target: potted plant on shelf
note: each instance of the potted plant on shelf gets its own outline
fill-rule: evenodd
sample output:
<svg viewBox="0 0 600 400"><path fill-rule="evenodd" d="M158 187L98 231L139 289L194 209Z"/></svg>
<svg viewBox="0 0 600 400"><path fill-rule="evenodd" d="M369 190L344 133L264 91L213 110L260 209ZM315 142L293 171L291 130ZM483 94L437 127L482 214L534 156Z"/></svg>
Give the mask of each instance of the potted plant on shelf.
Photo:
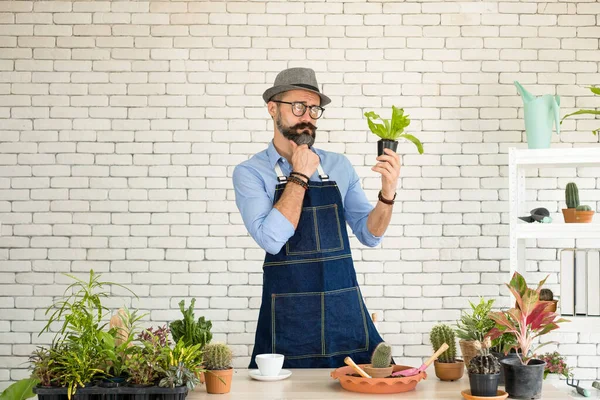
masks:
<svg viewBox="0 0 600 400"><path fill-rule="evenodd" d="M190 306L185 310L185 300L181 300L179 303L179 307L184 319L174 321L169 324L173 339L176 343L182 340L188 345L199 345L200 350L213 339L211 331L212 325L212 321L206 320L204 316L199 317L197 321L195 320L194 307L196 299L192 298ZM199 372L199 379L201 383L204 383L204 372ZM200 371L204 366L199 366Z"/></svg>
<svg viewBox="0 0 600 400"><path fill-rule="evenodd" d="M580 205L578 187L574 182L569 182L566 187L565 192L565 197L567 208L562 210L565 222L566 223L588 223L592 221L594 212L590 206L584 205Z"/></svg>
<svg viewBox="0 0 600 400"><path fill-rule="evenodd" d="M471 394L472 396L487 397L497 396L500 373L500 365L497 359L489 350L491 346L491 339L486 337L483 343L476 340L475 346L478 350L479 354L472 358L468 366L468 372Z"/></svg>
<svg viewBox="0 0 600 400"><path fill-rule="evenodd" d="M547 307L548 311L552 312L556 312L558 300L554 299L552 290L545 288L540 290L540 301L541 301L547 302Z"/></svg>
<svg viewBox="0 0 600 400"><path fill-rule="evenodd" d="M384 155L384 148L388 148L396 152L399 138L404 138L414 143L418 150L419 154L423 154L423 146L419 139L413 135L409 134L403 133L404 129L411 123L408 115L404 115L404 109L392 106L392 115L391 119L386 119L382 118L373 111L365 112L364 115L367 119L368 125L372 133L382 138L377 142L378 152L378 156ZM376 119L381 120L382 124L373 122Z"/></svg>
<svg viewBox="0 0 600 400"><path fill-rule="evenodd" d="M461 311L461 319L456 324L456 335L460 339L459 343L465 366L468 366L471 359L478 354L474 344L477 341L482 342L486 334L494 327L495 323L488 315L495 300L491 299L486 301L480 297L480 302L476 305L469 301L471 309L471 313Z"/></svg>
<svg viewBox="0 0 600 400"><path fill-rule="evenodd" d="M568 321L563 319L557 319L558 315L547 310L547 304L539 299L540 290L547 278L541 281L535 290L527 287L526 280L516 271L507 287L516 299L516 307L506 311L490 312L489 316L495 321L495 327L487 334L492 340L506 333L510 333L514 335L517 342L516 348L520 350L516 358L503 359L500 363L504 369L505 383L506 390L511 398L537 398L541 397L543 374L546 363L542 360L534 358L535 351L551 342L541 344L534 349L533 341L551 331L559 328L559 323Z"/></svg>
<svg viewBox="0 0 600 400"><path fill-rule="evenodd" d="M391 365L392 353L392 347L384 342L382 342L377 345L372 354L371 360L371 364L363 367L364 371L373 378L383 378L387 377L391 375L393 371L393 366Z"/></svg>
<svg viewBox="0 0 600 400"><path fill-rule="evenodd" d="M430 341L436 353L445 342L448 346L448 349L438 357L438 359L434 361L434 365L436 376L443 381L452 381L460 379L463 375L464 371L464 361L456 359L456 336L454 330L449 326L445 324L438 324L431 329L430 334Z"/></svg>
<svg viewBox="0 0 600 400"><path fill-rule="evenodd" d="M203 362L205 366L206 370L205 376L207 393L218 394L230 393L233 372L232 363L232 351L226 344L218 343L212 343L205 346L204 351L204 357Z"/></svg>

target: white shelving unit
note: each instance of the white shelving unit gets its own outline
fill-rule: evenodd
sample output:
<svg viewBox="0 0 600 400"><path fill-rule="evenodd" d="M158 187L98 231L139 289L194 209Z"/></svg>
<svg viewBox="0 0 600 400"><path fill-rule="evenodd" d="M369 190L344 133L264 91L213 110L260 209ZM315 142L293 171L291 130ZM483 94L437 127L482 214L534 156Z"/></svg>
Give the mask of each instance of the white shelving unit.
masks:
<svg viewBox="0 0 600 400"><path fill-rule="evenodd" d="M596 165L600 168L600 147L591 148L562 148L540 149L509 149L509 190L510 212L510 277L516 271L524 275L525 270L525 239L553 238L578 239L600 238L600 224L595 222L584 224L566 224L555 219L551 224L533 223L527 223L517 218L521 216L529 215L530 209L525 209L526 199L525 195L526 187L526 181L525 170L530 168L588 167ZM600 317L566 317L576 323L561 325L561 331L572 331L568 328L581 329L585 323L586 329L590 329L590 324L596 328L600 329Z"/></svg>

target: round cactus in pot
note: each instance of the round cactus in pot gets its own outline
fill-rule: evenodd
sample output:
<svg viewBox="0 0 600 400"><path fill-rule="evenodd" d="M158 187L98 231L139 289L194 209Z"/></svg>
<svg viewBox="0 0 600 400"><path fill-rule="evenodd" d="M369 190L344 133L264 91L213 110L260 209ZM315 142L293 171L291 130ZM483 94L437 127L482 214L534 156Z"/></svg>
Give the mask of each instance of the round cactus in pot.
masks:
<svg viewBox="0 0 600 400"><path fill-rule="evenodd" d="M464 371L464 361L456 359L456 335L454 330L449 326L445 324L438 324L431 329L430 336L430 340L434 350L437 351L444 343L448 344L448 349L443 353L439 357L434 363L435 372L437 377L443 381L452 381L462 378Z"/></svg>
<svg viewBox="0 0 600 400"><path fill-rule="evenodd" d="M496 395L500 376L500 364L498 360L489 350L491 346L491 340L489 336L485 338L483 343L476 341L474 345L480 354L471 359L468 368L471 393L474 396L492 397Z"/></svg>
<svg viewBox="0 0 600 400"><path fill-rule="evenodd" d="M226 344L220 343L211 343L204 346L203 363L208 372L205 374L206 388L208 393L219 394L228 393L231 388L231 382L233 373L232 362L233 355L231 350Z"/></svg>
<svg viewBox="0 0 600 400"><path fill-rule="evenodd" d="M391 375L393 371L393 366L391 365L392 355L392 347L388 344L384 342L380 342L376 347L372 354L371 364L364 367L364 371L372 377L375 378L383 378L387 377Z"/></svg>

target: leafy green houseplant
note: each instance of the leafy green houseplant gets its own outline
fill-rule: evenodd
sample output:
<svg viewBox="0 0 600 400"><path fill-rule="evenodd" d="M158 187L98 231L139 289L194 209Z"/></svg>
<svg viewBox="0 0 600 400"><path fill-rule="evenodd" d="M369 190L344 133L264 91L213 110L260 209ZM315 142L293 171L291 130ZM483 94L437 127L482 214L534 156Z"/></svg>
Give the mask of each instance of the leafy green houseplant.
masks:
<svg viewBox="0 0 600 400"><path fill-rule="evenodd" d="M453 381L461 378L464 373L464 361L456 359L456 338L455 331L449 326L445 324L438 324L433 327L430 332L430 341L435 353L441 348L444 343L448 344L448 349L438 357L438 359L434 361L434 365L436 376L443 381Z"/></svg>
<svg viewBox="0 0 600 400"><path fill-rule="evenodd" d="M178 303L184 319L174 321L169 324L173 338L176 343L183 340L186 345L194 345L199 344L201 349L212 340L212 335L211 330L212 326L212 322L207 320L202 316L195 320L194 311L194 306L196 299L192 298L190 306L185 310L185 300L182 300Z"/></svg>
<svg viewBox="0 0 600 400"><path fill-rule="evenodd" d="M486 334L494 327L495 323L488 315L492 308L494 302L493 298L487 301L481 298L478 304L469 303L471 308L471 312L462 311L460 320L456 322L456 334L460 340L459 343L465 364L468 366L471 359L478 354L478 350L474 346L475 341L482 342Z"/></svg>
<svg viewBox="0 0 600 400"><path fill-rule="evenodd" d="M580 205L578 187L574 182L569 182L565 189L565 197L567 208L562 210L565 222L566 223L587 223L592 222L594 212L590 206L586 205Z"/></svg>
<svg viewBox="0 0 600 400"><path fill-rule="evenodd" d="M409 126L410 122L409 116L404 114L404 109L392 106L392 114L391 119L385 119L381 117L373 111L365 112L364 115L367 119L368 126L373 133L381 138L378 142L378 157L384 153L384 148L388 148L396 152L399 138L404 138L414 143L418 150L419 154L423 154L423 146L420 140L414 135L403 133L405 128ZM380 119L381 123L373 122Z"/></svg>
<svg viewBox="0 0 600 400"><path fill-rule="evenodd" d="M514 334L517 344L512 346L521 351L515 358L501 360L504 369L506 390L511 397L522 398L540 396L544 369L546 363L542 360L534 358L535 351L551 342L534 345L534 340L560 327L558 324L568 320L558 318L557 314L549 311L547 303L538 299L541 289L547 278L540 281L536 289L529 288L523 276L516 271L507 287L516 299L515 307L506 311L490 312L489 316L495 321L495 326L487 334L492 340L506 333ZM504 352L508 352L509 348L504 347Z"/></svg>
<svg viewBox="0 0 600 400"><path fill-rule="evenodd" d="M205 346L204 351L204 364L207 370L206 379L206 389L208 393L218 394L229 393L231 386L232 374L233 376L232 359L233 355L231 350L226 344L218 343L212 343Z"/></svg>
<svg viewBox="0 0 600 400"><path fill-rule="evenodd" d="M595 116L600 115L600 110L581 109L575 112L565 115L562 119L560 123L562 124L563 121L568 118L572 116L579 115L591 115ZM600 87L593 85L591 86L587 86L594 95L600 95ZM597 135L600 130L600 128L599 128L592 131L593 135Z"/></svg>

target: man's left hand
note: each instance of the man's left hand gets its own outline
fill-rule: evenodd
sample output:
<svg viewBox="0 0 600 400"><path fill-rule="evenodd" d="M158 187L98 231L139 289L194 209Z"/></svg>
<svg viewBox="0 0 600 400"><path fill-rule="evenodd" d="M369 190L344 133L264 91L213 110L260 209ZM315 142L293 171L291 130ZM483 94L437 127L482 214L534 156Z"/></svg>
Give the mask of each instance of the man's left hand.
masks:
<svg viewBox="0 0 600 400"><path fill-rule="evenodd" d="M384 154L376 158L379 162L371 169L374 171L381 174L382 178L382 187L381 191L382 195L385 199L393 199L396 191L400 169L400 160L398 154L390 149L384 148Z"/></svg>

